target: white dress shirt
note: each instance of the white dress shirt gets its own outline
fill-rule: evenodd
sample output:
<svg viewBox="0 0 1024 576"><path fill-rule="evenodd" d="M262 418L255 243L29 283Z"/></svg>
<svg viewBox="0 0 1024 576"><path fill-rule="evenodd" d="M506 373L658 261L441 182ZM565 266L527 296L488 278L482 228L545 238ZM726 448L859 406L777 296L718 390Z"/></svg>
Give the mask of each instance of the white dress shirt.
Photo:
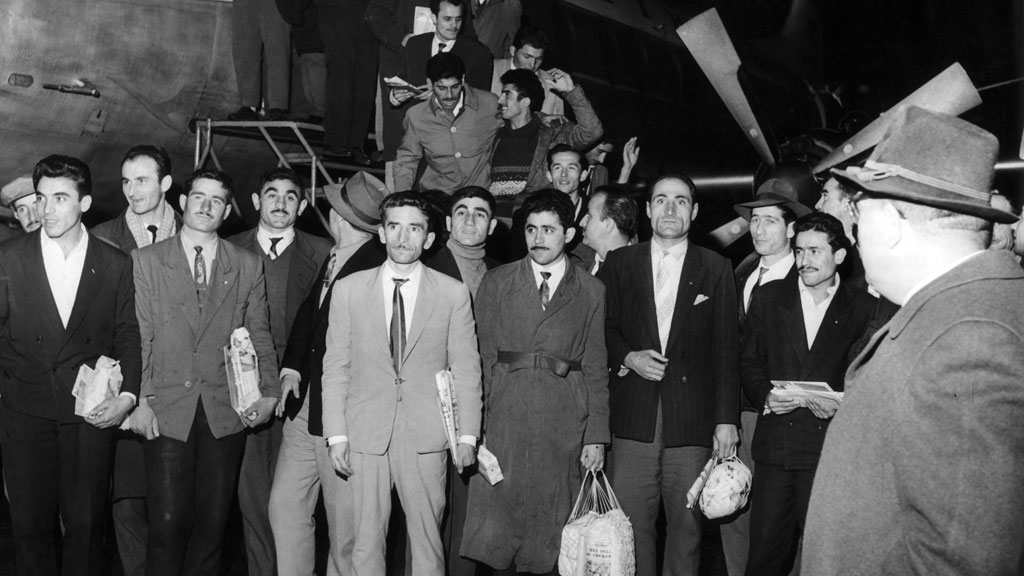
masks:
<svg viewBox="0 0 1024 576"><path fill-rule="evenodd" d="M813 296L810 291L804 284L802 278L798 279L799 292L808 349L812 347L817 334L819 330L825 314L837 291L840 285L840 278L837 272L834 284L826 290L827 296L821 303L815 303Z"/></svg>
<svg viewBox="0 0 1024 576"><path fill-rule="evenodd" d="M450 52L455 44L457 40L446 40L442 41L435 33L432 39L431 50L431 55L432 57L436 55L442 51L440 45L443 42L445 45L443 52Z"/></svg>
<svg viewBox="0 0 1024 576"><path fill-rule="evenodd" d="M213 264L216 258L219 241L217 237L204 243L197 244L188 235L182 234L180 236L182 246L193 278L195 277L195 260L196 254L195 247L200 245L203 249L202 253L205 264L207 284L209 284L213 273Z"/></svg>
<svg viewBox="0 0 1024 576"><path fill-rule="evenodd" d="M543 280L541 272L548 272L552 275L548 279L549 293L552 299L558 286L564 277L566 270L566 259L564 254L559 259L543 267L531 259L530 262L536 285L539 290Z"/></svg>
<svg viewBox="0 0 1024 576"><path fill-rule="evenodd" d="M42 255L48 282L63 326L67 327L74 305L84 266L84 262L88 248L89 236L84 225L79 224L81 235L79 241L65 258L62 247L47 235L45 231L40 232Z"/></svg>
<svg viewBox="0 0 1024 576"><path fill-rule="evenodd" d="M661 342L662 354L666 352L668 338L675 307L682 271L688 247L688 240L667 248L660 245L655 238L651 243L652 273L652 281L655 288L655 304L659 319L664 315L664 322L658 322L660 344ZM668 276L665 295L659 299L657 292L657 278L663 250L669 253L664 260Z"/></svg>
<svg viewBox="0 0 1024 576"><path fill-rule="evenodd" d="M258 225L256 237L257 241L264 253L271 257L272 260L277 258L270 253L272 243L270 238L280 238L281 240L277 243L276 250L278 256L283 253L285 249L293 243L295 238L295 233L294 228L289 228L284 231L276 231L273 233Z"/></svg>
<svg viewBox="0 0 1024 576"><path fill-rule="evenodd" d="M791 250L784 257L772 265L766 267L763 256L759 261L758 268L748 277L745 283L742 296L744 305L744 310L747 311L752 291L760 276L760 286L772 281L784 279L795 263L795 256ZM769 269L762 275L758 273L763 266Z"/></svg>

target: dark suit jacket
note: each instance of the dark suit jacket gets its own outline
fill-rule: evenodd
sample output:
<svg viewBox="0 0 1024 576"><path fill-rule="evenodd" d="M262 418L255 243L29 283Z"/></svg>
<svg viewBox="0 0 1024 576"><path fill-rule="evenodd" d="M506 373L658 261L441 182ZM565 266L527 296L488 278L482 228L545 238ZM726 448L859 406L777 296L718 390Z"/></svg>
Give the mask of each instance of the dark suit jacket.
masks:
<svg viewBox="0 0 1024 576"><path fill-rule="evenodd" d="M296 229L294 242L286 250L295 250L290 265L286 299L284 303L267 302L270 308L281 305L285 306L285 338L290 334L297 312L312 288L319 288L322 275L317 274L320 267L330 255L331 244L328 240L302 232ZM227 240L258 255L263 251L256 237L258 228L254 228L230 237ZM278 359L282 359L287 342L275 342Z"/></svg>
<svg viewBox="0 0 1024 576"><path fill-rule="evenodd" d="M247 328L258 357L261 395L265 397L280 397L279 375L269 323L262 263L257 255L220 239L215 260L209 264L208 290L205 305L200 308L192 273L178 233L168 239L135 251L132 255L137 289L137 311L142 339L143 372L142 389L157 416L161 435L183 441L187 440L198 402L202 401L213 435L217 438L244 431L242 420L230 405L223 347L228 345L231 333L240 326Z"/></svg>
<svg viewBox="0 0 1024 576"><path fill-rule="evenodd" d="M43 261L39 230L11 240L0 247L0 390L5 405L16 412L63 422L83 422L74 412L75 399L71 393L80 367L84 364L94 367L101 354L119 361L124 379L121 390L138 395L142 366L135 306L135 288L132 278L132 264L127 255L90 235L79 287L67 328L63 326L49 285Z"/></svg>
<svg viewBox="0 0 1024 576"><path fill-rule="evenodd" d="M91 231L94 235L118 248L127 254L139 247L126 221L127 209L115 218L99 224L93 227ZM182 224L181 216L174 212L174 218L176 231L180 231ZM170 209L169 205L164 209Z"/></svg>
<svg viewBox="0 0 1024 576"><path fill-rule="evenodd" d="M1002 250L979 253L930 283L912 296L851 364L846 375L846 398L830 427L814 481L804 534L803 573L843 576L885 574L998 575L1021 574L1024 555L1024 493L1020 484L1024 474L1024 428L1021 424L1024 401L1024 275L1010 253Z"/></svg>
<svg viewBox="0 0 1024 576"><path fill-rule="evenodd" d="M613 250L598 275L607 287L607 341L611 396L611 428L616 436L644 442L653 442L657 410L660 402L663 420L662 440L665 446L711 446L715 427L719 423L739 424L738 333L736 315L736 294L731 264L720 255L690 243L684 263L666 353L669 359L662 382L649 382L631 370L621 378L618 373L628 352L661 348L657 325L650 241Z"/></svg>
<svg viewBox="0 0 1024 576"><path fill-rule="evenodd" d="M790 470L810 470L817 465L829 421L818 418L807 408L799 408L787 414L762 414L773 380L824 381L837 391L842 391L848 351L863 331L873 313L876 300L867 293L841 282L825 314L813 345L808 347L797 278L792 275L783 280L767 283L760 287L752 301L744 329L740 361L743 390L760 415L752 446L752 454L756 462L780 466Z"/></svg>
<svg viewBox="0 0 1024 576"><path fill-rule="evenodd" d="M301 407L307 393L311 394L309 408L309 433L315 436L322 436L322 396L321 391L322 365L331 298L334 286L338 280L358 271L366 270L380 266L386 258L384 247L376 238L371 238L351 256L333 280L321 306L320 301L321 283L314 283L296 315L282 362L282 368L288 368L301 373L299 398L289 396L286 400L285 413L289 419L294 419ZM329 257L320 268L317 278L322 278L326 272Z"/></svg>

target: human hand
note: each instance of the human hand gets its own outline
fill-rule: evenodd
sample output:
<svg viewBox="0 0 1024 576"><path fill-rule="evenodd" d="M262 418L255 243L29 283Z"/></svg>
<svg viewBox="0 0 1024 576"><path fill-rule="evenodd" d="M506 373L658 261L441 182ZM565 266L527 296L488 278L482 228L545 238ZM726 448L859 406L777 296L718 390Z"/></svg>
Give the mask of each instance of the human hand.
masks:
<svg viewBox="0 0 1024 576"><path fill-rule="evenodd" d="M654 350L632 351L625 358L623 364L628 368L639 374L643 378L650 381L659 381L663 379L665 374L665 370L668 360L665 356Z"/></svg>
<svg viewBox="0 0 1024 576"><path fill-rule="evenodd" d="M590 444L583 447L580 461L582 466L586 469L596 473L602 470L605 462L605 446L602 444Z"/></svg>
<svg viewBox="0 0 1024 576"><path fill-rule="evenodd" d="M402 88L391 88L390 100L396 105L400 105L412 98L415 94L413 91Z"/></svg>
<svg viewBox="0 0 1024 576"><path fill-rule="evenodd" d="M456 469L459 474L462 474L465 469L473 465L476 461L476 447L469 444L463 443L458 443L456 449L456 459L455 463Z"/></svg>
<svg viewBox="0 0 1024 576"><path fill-rule="evenodd" d="M329 457L333 467L339 474L346 478L352 477L354 473L350 463L350 455L349 444L346 440L329 446Z"/></svg>
<svg viewBox="0 0 1024 576"><path fill-rule="evenodd" d="M627 141L624 146L622 155L623 159L623 168L629 167L630 171L636 164L639 157L640 149L637 145L637 137L635 136Z"/></svg>
<svg viewBox="0 0 1024 576"><path fill-rule="evenodd" d="M576 87L570 74L556 68L545 71L539 71L538 76L546 87L565 93L572 91Z"/></svg>
<svg viewBox="0 0 1024 576"><path fill-rule="evenodd" d="M275 408L278 402L278 398L268 397L262 397L251 406L243 413L243 419L246 425L251 428L255 428L266 422L275 415Z"/></svg>
<svg viewBox="0 0 1024 576"><path fill-rule="evenodd" d="M550 128L553 127L558 126L567 122L567 119L562 115L553 114L549 114L539 113L539 119L542 124L543 125Z"/></svg>
<svg viewBox="0 0 1024 576"><path fill-rule="evenodd" d="M124 395L120 395L108 399L104 401L89 413L85 415L85 421L99 429L104 429L120 425L121 423L135 405L130 396Z"/></svg>
<svg viewBox="0 0 1024 576"><path fill-rule="evenodd" d="M715 430L713 440L713 450L717 451L720 458L727 458L734 455L739 441L737 426L733 424L717 424Z"/></svg>
<svg viewBox="0 0 1024 576"><path fill-rule="evenodd" d="M817 417L821 419L828 419L834 416L838 408L838 404L831 400L808 396L805 400L805 406Z"/></svg>
<svg viewBox="0 0 1024 576"><path fill-rule="evenodd" d="M145 399L142 399L139 405L131 414L129 418L129 424L132 431L149 440L155 439L160 436L158 421L157 417Z"/></svg>
<svg viewBox="0 0 1024 576"><path fill-rule="evenodd" d="M786 397L778 395L774 392L768 394L767 405L770 411L775 414L786 414L798 408L802 407L802 403L798 399Z"/></svg>
<svg viewBox="0 0 1024 576"><path fill-rule="evenodd" d="M283 417L285 409L286 402L289 394L298 401L300 386L299 378L294 375L289 373L281 378L281 401L277 404L275 412L277 417Z"/></svg>

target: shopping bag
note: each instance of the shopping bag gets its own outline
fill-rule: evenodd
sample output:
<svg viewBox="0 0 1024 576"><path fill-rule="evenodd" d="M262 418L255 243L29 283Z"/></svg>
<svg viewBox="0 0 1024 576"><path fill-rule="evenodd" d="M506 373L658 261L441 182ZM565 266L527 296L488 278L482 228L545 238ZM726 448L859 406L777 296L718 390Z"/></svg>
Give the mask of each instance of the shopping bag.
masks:
<svg viewBox="0 0 1024 576"><path fill-rule="evenodd" d="M559 575L566 576L635 576L635 556L633 530L603 472L594 473L589 470L584 479L577 499L567 524L563 528L558 563ZM604 482L599 481L598 474Z"/></svg>
<svg viewBox="0 0 1024 576"><path fill-rule="evenodd" d="M708 519L716 519L731 515L746 505L752 485L752 475L749 469L735 454L726 458L719 458L716 450L687 493L687 509L697 505Z"/></svg>

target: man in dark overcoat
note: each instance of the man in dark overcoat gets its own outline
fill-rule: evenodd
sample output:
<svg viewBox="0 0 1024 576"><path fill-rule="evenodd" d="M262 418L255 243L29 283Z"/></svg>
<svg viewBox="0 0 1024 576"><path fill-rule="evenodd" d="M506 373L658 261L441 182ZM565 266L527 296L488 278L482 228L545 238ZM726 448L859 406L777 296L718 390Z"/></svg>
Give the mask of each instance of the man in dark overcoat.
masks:
<svg viewBox="0 0 1024 576"><path fill-rule="evenodd" d="M518 573L551 573L557 563L561 529L568 519L582 478L580 465L595 472L603 468L605 444L609 443L607 358L604 335L604 287L600 282L568 262L564 246L573 239L573 205L564 193L548 189L532 196L524 203L528 257L488 272L479 289L475 306L484 378L485 404L485 445L498 459L505 479L493 487L479 475L472 478L461 554L501 570L513 567Z"/></svg>

